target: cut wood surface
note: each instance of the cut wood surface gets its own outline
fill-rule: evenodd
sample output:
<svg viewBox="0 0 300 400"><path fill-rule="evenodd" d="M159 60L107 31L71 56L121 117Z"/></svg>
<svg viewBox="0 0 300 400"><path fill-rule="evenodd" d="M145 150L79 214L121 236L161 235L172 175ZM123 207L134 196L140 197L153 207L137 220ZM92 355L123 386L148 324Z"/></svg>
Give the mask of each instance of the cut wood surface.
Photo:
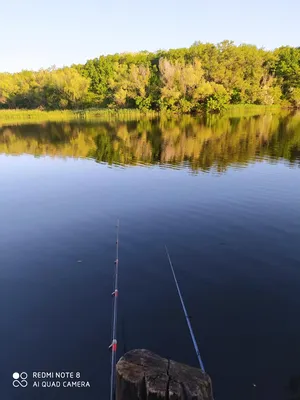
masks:
<svg viewBox="0 0 300 400"><path fill-rule="evenodd" d="M210 377L200 369L196 368L170 360L161 357L148 350L142 349L130 350L117 362L117 400L179 400L213 400L212 386Z"/></svg>

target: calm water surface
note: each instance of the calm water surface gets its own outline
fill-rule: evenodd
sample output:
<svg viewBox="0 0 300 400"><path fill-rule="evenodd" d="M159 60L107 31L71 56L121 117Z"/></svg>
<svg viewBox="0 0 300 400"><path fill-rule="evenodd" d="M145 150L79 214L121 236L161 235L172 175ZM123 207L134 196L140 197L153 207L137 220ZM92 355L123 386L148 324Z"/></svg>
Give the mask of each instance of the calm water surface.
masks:
<svg viewBox="0 0 300 400"><path fill-rule="evenodd" d="M213 117L205 121L186 117L181 119L131 122L85 122L32 124L0 127L0 262L0 382L1 400L61 399L92 400L109 398L111 298L115 248L115 220L120 217L120 268L119 357L126 350L142 347L182 362L198 366L164 250L164 244L168 245L207 371L212 377L216 399L228 400L235 399L289 399L288 387L291 377L300 375L300 115L266 115L246 118ZM31 378L27 388L13 388L11 374L16 371L80 371L82 380L90 382L91 389L32 388Z"/></svg>

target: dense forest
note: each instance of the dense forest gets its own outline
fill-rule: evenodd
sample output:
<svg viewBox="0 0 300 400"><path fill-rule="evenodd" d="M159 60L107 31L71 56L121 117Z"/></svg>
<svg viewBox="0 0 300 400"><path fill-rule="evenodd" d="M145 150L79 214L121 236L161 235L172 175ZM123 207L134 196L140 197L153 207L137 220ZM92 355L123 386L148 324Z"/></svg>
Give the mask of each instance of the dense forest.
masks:
<svg viewBox="0 0 300 400"><path fill-rule="evenodd" d="M276 104L286 107L300 108L300 47L296 48L287 46L269 51L245 44L237 46L232 41L224 41L216 45L207 43L196 42L190 47L152 53L145 51L104 56L88 61L83 65L75 65L58 69L54 68L37 71L24 71L12 74L8 73L0 73L0 108L9 109L19 108L36 109L78 109L94 107L115 109L124 108L137 108L143 111L150 110L168 110L184 113L198 112L202 110L220 111L230 104L252 104L269 105Z"/></svg>

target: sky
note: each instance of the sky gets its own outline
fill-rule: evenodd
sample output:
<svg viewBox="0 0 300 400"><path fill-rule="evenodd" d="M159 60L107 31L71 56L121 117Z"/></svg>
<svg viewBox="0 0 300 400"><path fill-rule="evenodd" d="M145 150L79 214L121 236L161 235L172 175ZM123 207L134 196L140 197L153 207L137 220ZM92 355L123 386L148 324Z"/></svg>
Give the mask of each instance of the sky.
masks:
<svg viewBox="0 0 300 400"><path fill-rule="evenodd" d="M35 69L68 66L74 63L83 63L88 59L95 58L101 55L144 50L152 51L171 48L188 47L196 41L217 43L226 39L233 40L236 44L247 43L268 49L273 49L282 45L300 46L300 29L299 24L300 0L252 0L247 2L240 0L216 0L212 1L194 0L153 0L149 1L129 0L0 0L1 35L0 44L0 72L15 72L24 69Z"/></svg>

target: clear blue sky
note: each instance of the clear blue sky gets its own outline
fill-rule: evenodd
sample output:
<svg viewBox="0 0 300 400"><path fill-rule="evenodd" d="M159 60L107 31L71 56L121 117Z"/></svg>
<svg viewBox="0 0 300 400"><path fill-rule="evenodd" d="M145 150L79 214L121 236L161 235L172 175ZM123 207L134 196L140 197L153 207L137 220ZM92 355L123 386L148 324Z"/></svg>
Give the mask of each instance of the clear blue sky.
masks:
<svg viewBox="0 0 300 400"><path fill-rule="evenodd" d="M300 0L253 0L249 1L237 0L216 0L212 1L194 0L153 0L149 1L133 0L8 0L0 0L1 29L0 52L0 71L18 71L24 69L33 69L46 68L53 65L60 66L84 62L88 59L97 57L102 54L130 51L164 49L189 46L196 40L216 43L225 39L234 40L237 44L249 43L270 49L283 45L300 46L300 29L299 24Z"/></svg>

